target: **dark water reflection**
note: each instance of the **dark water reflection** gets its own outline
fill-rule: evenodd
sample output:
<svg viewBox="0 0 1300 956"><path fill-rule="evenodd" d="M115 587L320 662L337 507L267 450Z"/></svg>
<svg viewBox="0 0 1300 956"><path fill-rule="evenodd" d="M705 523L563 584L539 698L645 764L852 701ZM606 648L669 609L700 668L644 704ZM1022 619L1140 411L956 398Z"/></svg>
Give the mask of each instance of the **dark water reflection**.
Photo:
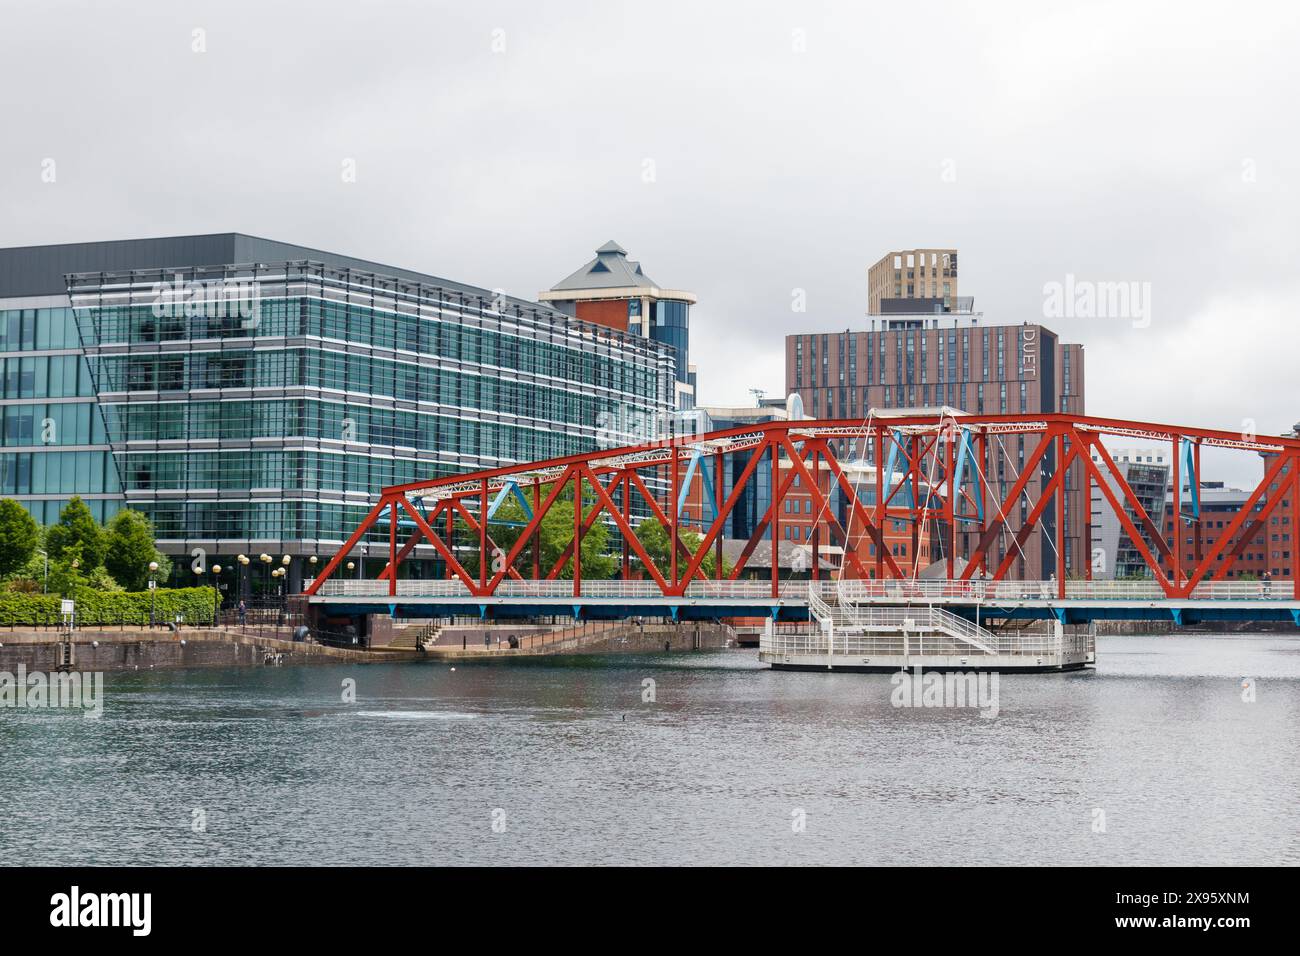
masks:
<svg viewBox="0 0 1300 956"><path fill-rule="evenodd" d="M0 710L0 863L274 864L924 863L1299 864L1300 638L1270 636L1102 638L1096 673L1002 677L999 717L988 721L972 710L894 708L889 676L773 673L759 665L752 650L485 665L334 667L109 674L104 716L95 721L67 712ZM1241 701L1241 678L1256 677L1256 702ZM341 682L356 679L358 703L341 702ZM206 812L206 833L191 829L196 807ZM646 678L655 681L655 704L641 702ZM1093 832L1094 810L1105 811L1106 832ZM494 811L504 811L504 832L493 832ZM803 833L791 829L798 810L807 821Z"/></svg>

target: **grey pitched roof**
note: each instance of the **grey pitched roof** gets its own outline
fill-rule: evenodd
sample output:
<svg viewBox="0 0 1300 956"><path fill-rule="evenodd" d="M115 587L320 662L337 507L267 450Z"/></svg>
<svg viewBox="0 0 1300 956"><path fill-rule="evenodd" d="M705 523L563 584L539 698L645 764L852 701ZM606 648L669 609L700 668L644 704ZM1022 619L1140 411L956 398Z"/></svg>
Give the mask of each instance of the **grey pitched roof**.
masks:
<svg viewBox="0 0 1300 956"><path fill-rule="evenodd" d="M424 273L312 248L239 233L219 233L198 235L67 243L39 246L0 248L0 298L67 294L66 274L74 273L254 263L270 263L301 260L318 261L337 268L349 268L430 285L490 300L495 293L472 285ZM509 302L531 310L554 311L549 307L515 297L506 297Z"/></svg>
<svg viewBox="0 0 1300 956"><path fill-rule="evenodd" d="M552 287L551 291L579 290L632 287L652 288L657 285L644 274L639 263L628 259L626 250L612 240L597 249L595 258Z"/></svg>

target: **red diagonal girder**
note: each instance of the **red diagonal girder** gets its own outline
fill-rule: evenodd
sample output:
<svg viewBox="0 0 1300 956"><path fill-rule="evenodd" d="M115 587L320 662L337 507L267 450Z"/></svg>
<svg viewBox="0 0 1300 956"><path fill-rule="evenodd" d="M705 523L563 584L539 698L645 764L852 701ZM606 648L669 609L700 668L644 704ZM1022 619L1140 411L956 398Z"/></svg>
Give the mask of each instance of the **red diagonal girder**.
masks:
<svg viewBox="0 0 1300 956"><path fill-rule="evenodd" d="M438 488L473 480L491 479L557 468L579 462L589 462L598 473L605 468L604 461L621 458L631 453L677 446L692 446L702 441L715 442L749 437L757 433L775 434L812 428L846 438L862 436L863 424L860 419L831 419L758 424L717 431L704 436L685 436L670 440L661 440L638 446L585 452L544 461L511 465L467 475L453 475L392 486L382 489L385 495ZM1300 438L1282 436L1245 440L1240 432L1179 426L1065 413L1004 413L1000 414L966 414L959 419L963 427L994 428L1004 432L1029 433L1041 431L1044 424L1058 428L1080 427L1100 432L1138 431L1177 434L1210 442L1243 445L1251 450L1275 452L1280 448L1300 449ZM893 415L878 422L877 431L913 427L935 427L939 421L937 415Z"/></svg>
<svg viewBox="0 0 1300 956"><path fill-rule="evenodd" d="M840 535L844 542L845 560L851 560L864 580L869 577L849 539L847 532L840 523L829 502L821 492L818 484L805 465L805 459L799 455L787 437L784 435L781 442L791 460L793 466L798 469L801 477L808 483L812 499L814 515L825 513L827 520ZM809 458L816 459L819 455L824 458L824 454L814 443L806 443L805 447L809 449Z"/></svg>
<svg viewBox="0 0 1300 956"><path fill-rule="evenodd" d="M342 547L326 565L322 571L305 593L312 596L317 593L321 585L337 567L375 521L384 508L390 503L391 497L385 494L372 509Z"/></svg>
<svg viewBox="0 0 1300 956"><path fill-rule="evenodd" d="M398 551L394 564L384 568L377 577L378 581L388 579L391 568L402 562L416 546L423 535L416 529ZM442 500L433 509L425 514L426 521L433 524L448 502Z"/></svg>
<svg viewBox="0 0 1300 956"><path fill-rule="evenodd" d="M507 555L502 570L494 573L488 585L488 593L494 593L501 580L505 577L507 568L513 568L514 562L533 536L539 529L544 518L560 494L575 470L575 466L569 466L551 485L551 489L542 503L534 507L532 516Z"/></svg>
<svg viewBox="0 0 1300 956"><path fill-rule="evenodd" d="M575 523L579 528L575 538L567 544L545 577L546 580L554 580L562 571L564 567L572 558L581 537L587 533L594 524L596 519L605 509L605 501L609 500L607 495L603 500L598 495L598 500L589 513L582 517L579 525L577 512L575 515ZM581 465L574 467L572 480L581 484L586 466ZM617 475L608 487L613 488L620 479ZM579 505L577 511L581 511L581 489L577 493Z"/></svg>
<svg viewBox="0 0 1300 956"><path fill-rule="evenodd" d="M910 577L903 572L886 545L881 528L875 524L839 465L837 460L823 439L820 443L822 459L826 462L838 484L844 491L851 505L854 517L861 521L876 547L878 555L894 576L900 579ZM881 474L884 465L877 463L877 475ZM890 520L886 509L882 513L886 521Z"/></svg>
<svg viewBox="0 0 1300 956"><path fill-rule="evenodd" d="M400 564L416 546L424 536L417 531L412 534L398 551L395 564ZM443 499L431 510L426 512L424 516L427 522L432 525L438 517L446 509L454 504L453 499ZM494 580L489 581L489 593L494 591L496 584L506 573L504 569L494 575ZM390 565L382 570L377 576L376 580L385 580L389 578L390 568L395 565ZM532 525L529 525L521 535L521 540L526 541ZM478 528L477 523L471 521L471 529L477 532ZM514 578L523 579L516 572ZM490 537L489 542L495 548L494 543ZM456 510L464 511L463 506Z"/></svg>
<svg viewBox="0 0 1300 956"><path fill-rule="evenodd" d="M1211 577L1212 581L1222 580L1246 547L1250 545L1262 528L1266 526L1267 520L1273 511L1281 501L1281 495L1276 495L1263 506L1259 514L1255 515L1230 552ZM1260 540L1267 552L1268 545L1267 538L1265 537Z"/></svg>
<svg viewBox="0 0 1300 956"><path fill-rule="evenodd" d="M1124 499L1131 505L1143 528L1154 542L1162 558L1168 560L1173 568L1176 564L1162 531L1149 516L1124 476L1116 466L1111 455L1100 441L1095 441L1093 446L1114 478L1116 484L1123 493ZM1172 582L1177 586L1178 582Z"/></svg>
<svg viewBox="0 0 1300 956"><path fill-rule="evenodd" d="M640 494L650 507L653 515L669 533L669 538L673 537L671 531L672 523L644 482L635 470L630 470L628 474L631 482L635 484ZM689 548L681 538L680 529L676 539L677 550L685 555L688 560L692 556ZM652 467L660 467L665 463L655 462ZM672 506L676 508L676 501ZM675 462L672 467L677 467Z"/></svg>
<svg viewBox="0 0 1300 956"><path fill-rule="evenodd" d="M396 551L397 514L398 507L395 501L390 504L389 553L389 559L385 567L389 570L388 581L388 592L390 596L395 596L397 592L397 575L396 571L397 565Z"/></svg>
<svg viewBox="0 0 1300 956"><path fill-rule="evenodd" d="M1113 490L1092 461L1090 455L1083 455L1081 459L1099 489L1106 498L1132 543L1142 556L1169 597L1176 596L1176 589L1166 576L1142 539L1136 526L1120 503ZM1093 438L1090 438L1084 445L1101 444ZM1076 435L1082 443L1084 439L1076 431Z"/></svg>
<svg viewBox="0 0 1300 956"><path fill-rule="evenodd" d="M1013 537L1014 549L1010 547L993 575L993 580L1000 580L1016 559L1023 551L1024 544L1030 536L1043 512L1063 485L1069 465L1079 454L1079 445L1072 445L1060 467L1057 468L1024 522Z"/></svg>
<svg viewBox="0 0 1300 956"><path fill-rule="evenodd" d="M625 480L625 475L619 473L608 487L602 485L593 471L588 466L582 466L588 482L593 486L598 497L602 499L604 508L610 513L616 525L625 538L630 549L635 552L658 585L665 596L669 596L673 591L640 542L630 524L624 517L610 496L609 491Z"/></svg>
<svg viewBox="0 0 1300 956"><path fill-rule="evenodd" d="M478 583L459 562L450 548L437 534L405 497L400 495L397 502L411 515L419 530L442 556L454 573L462 579L472 594L482 596Z"/></svg>
<svg viewBox="0 0 1300 956"><path fill-rule="evenodd" d="M485 544L489 554L500 550L485 529L480 529L480 524L467 509L458 497L451 500L451 506L460 513L463 519L473 532L480 534ZM519 572L509 565L505 565L505 571L518 581L523 579ZM480 587L482 593L488 594L492 593L485 580Z"/></svg>
<svg viewBox="0 0 1300 956"><path fill-rule="evenodd" d="M780 481L779 488L774 488L771 504L758 523L738 558L736 564L728 576L728 580L736 580L761 539L764 531L773 521L779 513L778 509L796 476L794 469L789 469L785 477ZM779 563L779 542L775 534L772 534L772 561L774 565ZM768 446L771 450L772 457L776 459L782 446L780 439L769 441Z"/></svg>
<svg viewBox="0 0 1300 956"><path fill-rule="evenodd" d="M920 497L918 482L913 478L914 474L919 474L921 464L929 452L937 443L938 439L937 435L927 443L922 435L923 442L917 444L915 456L914 457L891 430L890 439L903 454L907 462L908 470L904 472L905 477L885 497L884 506L889 507L895 496L910 482L912 486L913 504L913 511ZM904 435L905 440L915 437ZM893 507L908 507L910 506L897 505ZM878 467L883 467L883 463L878 463Z"/></svg>
<svg viewBox="0 0 1300 956"><path fill-rule="evenodd" d="M779 485L773 479L772 488L772 500L767 510L757 523L754 530L739 554L736 562L731 571L727 576L727 580L736 580L747 564L749 558L761 540L764 531L771 522L779 504L783 501L785 492L793 481L794 473L790 472ZM771 559L774 565L779 562L779 544L774 533L772 537ZM768 441L764 446L770 449L773 456L777 454L778 444Z"/></svg>
<svg viewBox="0 0 1300 956"><path fill-rule="evenodd" d="M1232 538L1251 514L1256 503L1293 457L1289 455L1279 455L1267 470L1263 479L1243 504L1236 515L1218 538L1210 551L1195 568L1183 588L1184 593L1189 595L1204 577ZM1274 499L1274 503L1283 496L1279 495ZM1226 571L1226 567L1219 570Z"/></svg>
<svg viewBox="0 0 1300 956"><path fill-rule="evenodd" d="M1202 556L1179 591L1189 592L1202 580L1224 576L1242 547L1232 547L1227 542L1246 531L1246 543L1262 527L1250 512L1278 474L1294 475L1287 469L1300 470L1300 438L1285 436L1256 438L1222 430L1184 427L1057 413L1034 415L967 415L960 418L961 424L978 431L981 444L996 434L1038 435L1039 439L1000 510L1005 516L1017 513L1020 496L1035 476L1045 449L1064 432L1090 449L1105 434L1152 434L1151 440L1177 440L1178 436L1194 440L1197 452L1205 444L1262 452L1271 458L1267 476L1226 534L1217 539L1213 554ZM625 490L635 485L652 512L666 527L670 524L663 510L634 469L660 467L662 462L625 464L631 455L658 448L690 446L705 440L719 457L756 448L752 440L757 434L764 443L780 443L783 437L794 443L864 435L861 420L833 420L769 423L656 442L641 447L600 450L537 463L526 463L464 475L449 476L385 488L378 502L307 590L314 595L366 533L375 527L382 511L408 490L450 489L452 498L482 496L483 482L542 471L551 472L579 463L596 475L620 470L629 475ZM904 415L882 418L866 436L869 443L883 437L893 442L893 429L904 428L902 446L914 463L908 474L916 475L916 461L928 454L944 421L940 415ZM1088 483L1098 479L1098 487L1140 552L1144 550L1143 536L1137 529L1141 524L1150 536L1149 517L1130 500L1137 523L1127 522L1124 485L1101 477L1104 470L1116 471L1110 461L1098 469L1087 454L1081 454ZM991 546L1014 519L998 517L990 507L990 518L961 576L966 579L978 569ZM394 570L381 573L384 579L392 577L399 562L412 553L421 538L414 536L395 551L395 534L390 528L389 541ZM709 530L708 545L718 544L724 532L722 527L741 496L734 495L730 505ZM905 577L880 538L879 573ZM674 544L677 556L686 553L686 581L692 580L691 565L699 573L699 564L679 536ZM1177 586L1167 580L1150 548L1142 557L1168 588ZM976 502L965 488L951 488L952 476L944 469L951 497L964 499L968 507ZM821 451L841 488L851 492L847 478L825 451ZM867 528L879 534L861 503L851 498L855 519L861 515ZM882 501L874 507L880 518L888 520L890 508ZM1161 551L1169 547L1162 532L1150 537ZM987 463L981 455L974 462L981 477ZM523 542L536 535L536 526L520 535ZM446 503L430 513L436 521ZM464 508L463 503L446 510L449 515ZM771 525L773 514L764 515L764 528ZM895 501L901 484L889 492ZM733 451L725 446L733 439L737 443ZM1292 484L1300 484L1300 475L1292 476ZM777 487L778 503L785 489ZM958 506L954 500L951 513L955 516ZM804 465L817 458L802 457ZM1107 456L1099 453L1099 466ZM478 527L471 515L470 527Z"/></svg>
<svg viewBox="0 0 1300 956"><path fill-rule="evenodd" d="M1005 501L998 502L998 516L990 519L987 505L984 512L989 522L988 527L982 532L974 550L967 558L967 563L960 576L960 580L968 580L980 564L987 562L987 553L1007 524L1007 516L1018 502L1028 484L1038 473L1039 464L1055 438L1055 433L1050 429L1043 432L1038 444L1026 459L1020 474L1009 491ZM976 477L988 484L987 477L981 468ZM996 490L990 495L997 502Z"/></svg>
<svg viewBox="0 0 1300 956"><path fill-rule="evenodd" d="M753 448L750 458L709 530L702 540L696 555L691 557L687 571L683 576L683 580L690 581L702 563L704 554L708 549L724 532L727 521L761 460L765 451L771 445L766 440ZM716 569L717 575L721 575L721 562ZM714 491L720 494L721 484Z"/></svg>

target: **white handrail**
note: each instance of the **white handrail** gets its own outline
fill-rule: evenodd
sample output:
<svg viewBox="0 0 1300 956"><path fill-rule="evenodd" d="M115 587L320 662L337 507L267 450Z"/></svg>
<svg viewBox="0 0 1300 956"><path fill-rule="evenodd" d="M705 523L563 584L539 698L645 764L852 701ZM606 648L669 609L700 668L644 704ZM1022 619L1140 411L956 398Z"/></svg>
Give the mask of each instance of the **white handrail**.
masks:
<svg viewBox="0 0 1300 956"><path fill-rule="evenodd" d="M964 640L988 654L996 653L997 636L988 630L942 608L930 606L929 610L932 623L936 624L949 633Z"/></svg>
<svg viewBox="0 0 1300 956"><path fill-rule="evenodd" d="M896 604L1002 604L1058 601L1059 584L1054 581L916 580L787 580L779 582L778 595L781 600L801 602L814 593L825 602L839 605ZM1069 581L1065 585L1066 601L1122 601L1140 603L1168 601L1162 588L1154 581ZM1214 581L1198 583L1189 600L1294 602L1292 581ZM704 581L689 582L682 600L752 600L765 603L773 598L770 580ZM656 581L594 580L581 582L581 597L595 600L666 599ZM525 580L506 578L495 587L494 598L573 598L572 580ZM473 598L471 590L461 579L399 579L396 590L398 597ZM333 577L321 584L320 596L388 596L389 584L383 580Z"/></svg>

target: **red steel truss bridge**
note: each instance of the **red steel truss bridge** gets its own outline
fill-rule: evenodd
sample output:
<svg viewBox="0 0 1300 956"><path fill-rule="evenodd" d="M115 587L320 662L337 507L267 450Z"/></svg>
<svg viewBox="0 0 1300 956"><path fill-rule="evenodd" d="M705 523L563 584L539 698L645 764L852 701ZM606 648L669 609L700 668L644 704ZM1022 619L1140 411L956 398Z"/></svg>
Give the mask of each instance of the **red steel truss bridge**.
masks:
<svg viewBox="0 0 1300 956"><path fill-rule="evenodd" d="M778 421L387 487L356 530L306 589L309 602L339 613L424 617L473 614L500 618L564 614L597 618L653 616L693 619L755 615L806 620L809 592L851 586L858 600L883 603L943 603L962 615L981 605L986 617L1053 617L1070 624L1098 618L1291 621L1300 625L1300 584L1291 558L1289 579L1241 579L1239 562L1252 546L1268 548L1274 528L1285 527L1292 554L1300 498L1300 439L1068 414L976 415L946 410L923 414L871 414L867 420ZM1212 532L1201 499L1201 452L1207 448L1232 450L1262 462L1263 477L1232 511L1217 510ZM1136 492L1103 440L1165 449L1171 502ZM1126 580L1103 580L1094 550L1094 495L1146 572ZM581 540L603 521L619 563L613 579L583 576ZM551 510L564 501L572 506L572 533L559 557L543 562L539 531ZM338 570L363 541L387 544L387 565L376 579L356 579ZM741 502L753 500L762 484L761 512L747 537L723 544ZM782 564L784 529L797 521L808 560L802 573ZM655 561L635 531L648 517L663 527L668 555ZM498 546L495 517L507 501L516 517L510 546ZM412 555L436 559L445 576L419 578L404 572ZM787 503L799 500L799 518Z"/></svg>

